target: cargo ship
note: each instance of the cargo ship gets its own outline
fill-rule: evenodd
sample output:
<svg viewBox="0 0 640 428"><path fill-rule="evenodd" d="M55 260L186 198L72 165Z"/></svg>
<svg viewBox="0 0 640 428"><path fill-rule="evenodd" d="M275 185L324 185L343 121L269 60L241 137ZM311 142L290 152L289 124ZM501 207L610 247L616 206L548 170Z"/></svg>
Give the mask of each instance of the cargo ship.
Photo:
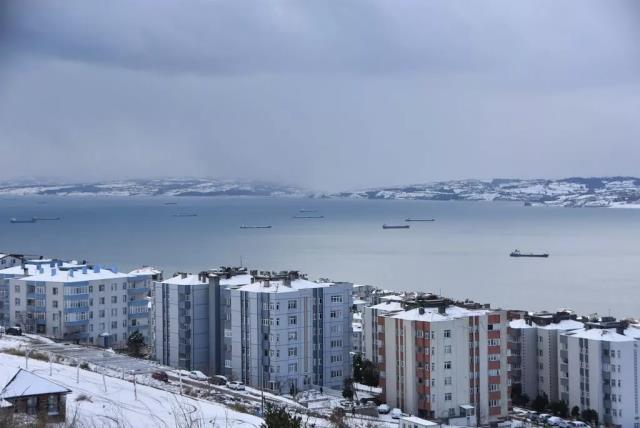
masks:
<svg viewBox="0 0 640 428"><path fill-rule="evenodd" d="M240 229L270 229L273 227L270 225L242 225L241 224Z"/></svg>
<svg viewBox="0 0 640 428"><path fill-rule="evenodd" d="M545 258L549 257L549 253L523 253L516 249L516 250L510 253L510 257L528 257L541 258Z"/></svg>
<svg viewBox="0 0 640 428"><path fill-rule="evenodd" d="M316 216L293 216L294 219L321 219L325 217L322 215L318 215Z"/></svg>
<svg viewBox="0 0 640 428"><path fill-rule="evenodd" d="M405 218L405 222L434 222L435 220L434 218L428 219L411 218L407 218L406 220Z"/></svg>
<svg viewBox="0 0 640 428"><path fill-rule="evenodd" d="M197 217L197 214L173 214L173 217Z"/></svg>
<svg viewBox="0 0 640 428"><path fill-rule="evenodd" d="M33 220L38 221L58 221L62 219L59 217L33 217Z"/></svg>
<svg viewBox="0 0 640 428"><path fill-rule="evenodd" d="M10 221L10 223L15 223L13 224L22 223L34 223L38 220L35 218L27 219L23 219L11 218Z"/></svg>
<svg viewBox="0 0 640 428"><path fill-rule="evenodd" d="M391 225L383 224L382 227L384 229L408 229L411 227L408 225Z"/></svg>

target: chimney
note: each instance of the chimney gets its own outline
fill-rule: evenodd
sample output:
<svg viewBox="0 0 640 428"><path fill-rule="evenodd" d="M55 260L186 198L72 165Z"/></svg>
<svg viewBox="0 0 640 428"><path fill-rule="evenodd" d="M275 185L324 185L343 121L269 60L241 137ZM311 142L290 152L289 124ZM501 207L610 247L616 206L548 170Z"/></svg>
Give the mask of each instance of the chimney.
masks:
<svg viewBox="0 0 640 428"><path fill-rule="evenodd" d="M83 266L82 267L82 272L83 274L87 274L87 266L85 265Z"/></svg>
<svg viewBox="0 0 640 428"><path fill-rule="evenodd" d="M438 313L442 315L446 314L446 304L440 304L442 305L438 305Z"/></svg>
<svg viewBox="0 0 640 428"><path fill-rule="evenodd" d="M425 310L424 307L419 307L419 313L420 315L424 315L425 314Z"/></svg>
<svg viewBox="0 0 640 428"><path fill-rule="evenodd" d="M95 265L93 269L93 272L96 273L100 273L100 265Z"/></svg>
<svg viewBox="0 0 640 428"><path fill-rule="evenodd" d="M71 269L68 271L69 277L74 277L74 271L75 270Z"/></svg>
<svg viewBox="0 0 640 428"><path fill-rule="evenodd" d="M28 274L28 269L24 264L22 267L23 271L23 273L26 277Z"/></svg>
<svg viewBox="0 0 640 428"><path fill-rule="evenodd" d="M54 276L55 276L57 271L56 268L51 268L51 275Z"/></svg>

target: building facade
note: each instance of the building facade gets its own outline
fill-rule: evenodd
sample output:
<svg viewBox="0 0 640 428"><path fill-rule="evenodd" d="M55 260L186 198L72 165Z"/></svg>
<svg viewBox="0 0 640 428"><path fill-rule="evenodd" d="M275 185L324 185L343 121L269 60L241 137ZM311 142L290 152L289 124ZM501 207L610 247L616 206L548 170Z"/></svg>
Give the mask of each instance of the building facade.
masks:
<svg viewBox="0 0 640 428"><path fill-rule="evenodd" d="M97 266L90 267L86 265L67 265L61 263L41 264L37 265L35 272L27 271L27 275L9 279L9 309L10 323L22 326L25 332L42 334L49 337L92 344L105 347L120 346L124 347L131 331L130 326L140 330L145 337L145 341L149 343L148 319L149 315L149 301L147 297L151 283L150 279L119 272L114 268L108 269Z"/></svg>
<svg viewBox="0 0 640 428"><path fill-rule="evenodd" d="M581 410L592 409L598 413L600 422L609 427L640 427L640 351L639 347L640 337L640 328L608 317L596 322L586 322L585 328L561 333L559 337L559 382L560 398L566 402L570 409L577 405Z"/></svg>
<svg viewBox="0 0 640 428"><path fill-rule="evenodd" d="M250 385L264 388L277 393L287 393L301 391L317 385L341 390L344 379L351 376L351 366L352 332L351 327L352 283L313 282L296 272L286 272L275 275L257 276L251 284L230 289L231 317L231 330L224 333L231 337L231 359L225 360L225 367L231 368L231 377Z"/></svg>
<svg viewBox="0 0 640 428"><path fill-rule="evenodd" d="M362 311L362 349L363 357L377 365L378 364L379 328L378 317L383 314L399 312L403 310L402 302L393 300L387 300L381 303L371 306L365 306Z"/></svg>
<svg viewBox="0 0 640 428"><path fill-rule="evenodd" d="M510 407L509 367L507 360L507 334L508 324L505 311L454 306L444 300L438 303L431 302L432 307L421 307L379 316L379 345L378 349L381 384L386 401L389 405L401 408L404 412L432 419L447 420L451 423L469 426L496 422L507 417Z"/></svg>

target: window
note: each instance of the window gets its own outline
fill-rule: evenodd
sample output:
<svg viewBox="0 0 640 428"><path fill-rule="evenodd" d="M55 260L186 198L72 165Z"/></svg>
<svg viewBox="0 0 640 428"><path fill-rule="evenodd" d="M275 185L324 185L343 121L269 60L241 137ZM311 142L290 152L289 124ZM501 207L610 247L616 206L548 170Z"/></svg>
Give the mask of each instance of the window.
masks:
<svg viewBox="0 0 640 428"><path fill-rule="evenodd" d="M117 296L112 296L111 299L111 303L113 304L117 303Z"/></svg>
<svg viewBox="0 0 640 428"><path fill-rule="evenodd" d="M37 410L37 397L33 396L27 398L27 414L32 415L36 414Z"/></svg>
<svg viewBox="0 0 640 428"><path fill-rule="evenodd" d="M296 341L297 339L297 333L296 331L292 331L288 333L288 340L291 341Z"/></svg>
<svg viewBox="0 0 640 428"><path fill-rule="evenodd" d="M14 287L14 291L17 293L21 292L20 291L20 287L19 285L15 285Z"/></svg>
<svg viewBox="0 0 640 428"><path fill-rule="evenodd" d="M342 374L342 370L332 370L331 373L331 377L334 378L338 377L342 377L343 373Z"/></svg>
<svg viewBox="0 0 640 428"><path fill-rule="evenodd" d="M295 300L289 300L288 303L288 309L296 309L297 307L297 301Z"/></svg>
<svg viewBox="0 0 640 428"><path fill-rule="evenodd" d="M452 379L449 375L449 377L445 377L444 384L447 385L451 385L452 383Z"/></svg>
<svg viewBox="0 0 640 428"><path fill-rule="evenodd" d="M332 355L330 359L332 363L338 362L342 362L343 360L343 356L340 354L336 355Z"/></svg>
<svg viewBox="0 0 640 428"><path fill-rule="evenodd" d="M489 406L492 407L496 407L500 406L500 400L489 400Z"/></svg>
<svg viewBox="0 0 640 428"><path fill-rule="evenodd" d="M451 336L451 330L444 330L444 337L446 338L450 338Z"/></svg>
<svg viewBox="0 0 640 428"><path fill-rule="evenodd" d="M500 339L489 339L488 342L488 346L499 346L500 344Z"/></svg>
<svg viewBox="0 0 640 428"><path fill-rule="evenodd" d="M341 295L332 295L331 298L331 303L342 303L343 301L343 296Z"/></svg>
<svg viewBox="0 0 640 428"><path fill-rule="evenodd" d="M105 299L104 297L100 297L99 300L99 304L104 305L105 303Z"/></svg>
<svg viewBox="0 0 640 428"><path fill-rule="evenodd" d="M100 284L98 287L100 292L104 292L105 288L105 285L104 284Z"/></svg>
<svg viewBox="0 0 640 428"><path fill-rule="evenodd" d="M291 347L293 348L288 348L288 357L297 356L297 348L295 347Z"/></svg>
<svg viewBox="0 0 640 428"><path fill-rule="evenodd" d="M291 363L289 364L288 365L288 372L291 373L296 373L297 371L297 363Z"/></svg>
<svg viewBox="0 0 640 428"><path fill-rule="evenodd" d="M229 338L232 337L232 330L230 329L224 329L224 336L225 338Z"/></svg>
<svg viewBox="0 0 640 428"><path fill-rule="evenodd" d="M225 360L225 368L232 368L232 361L230 360Z"/></svg>
<svg viewBox="0 0 640 428"><path fill-rule="evenodd" d="M112 316L116 317L118 314L117 308L112 308L111 311L111 316Z"/></svg>
<svg viewBox="0 0 640 428"><path fill-rule="evenodd" d="M125 290L127 289L127 285L126 283L122 283L122 289Z"/></svg>
<svg viewBox="0 0 640 428"><path fill-rule="evenodd" d="M15 301L14 302L16 306L19 306L20 304L20 300L19 298L15 298Z"/></svg>
<svg viewBox="0 0 640 428"><path fill-rule="evenodd" d="M52 293L53 295L57 295L58 293L58 289L57 287L53 287L52 289Z"/></svg>
<svg viewBox="0 0 640 428"><path fill-rule="evenodd" d="M451 401L452 399L452 393L448 392L449 393L445 393L445 395L444 400L447 401Z"/></svg>
<svg viewBox="0 0 640 428"><path fill-rule="evenodd" d="M446 345L445 344L444 349L445 354L450 354L452 352L452 348L451 345Z"/></svg>
<svg viewBox="0 0 640 428"><path fill-rule="evenodd" d="M335 339L330 341L330 347L333 348L338 348L343 346L343 344L342 339Z"/></svg>
<svg viewBox="0 0 640 428"><path fill-rule="evenodd" d="M105 316L105 310L99 310L99 318L104 318Z"/></svg>
<svg viewBox="0 0 640 428"><path fill-rule="evenodd" d="M331 310L330 313L330 318L336 319L337 318L341 318L342 316L342 311L338 310Z"/></svg>
<svg viewBox="0 0 640 428"><path fill-rule="evenodd" d="M445 361L444 364L444 368L447 369L451 369L452 365L451 361Z"/></svg>
<svg viewBox="0 0 640 428"><path fill-rule="evenodd" d="M111 328L113 329L117 329L117 321L112 321L111 324Z"/></svg>
<svg viewBox="0 0 640 428"><path fill-rule="evenodd" d="M289 325L296 325L297 323L297 316L289 316L288 321Z"/></svg>

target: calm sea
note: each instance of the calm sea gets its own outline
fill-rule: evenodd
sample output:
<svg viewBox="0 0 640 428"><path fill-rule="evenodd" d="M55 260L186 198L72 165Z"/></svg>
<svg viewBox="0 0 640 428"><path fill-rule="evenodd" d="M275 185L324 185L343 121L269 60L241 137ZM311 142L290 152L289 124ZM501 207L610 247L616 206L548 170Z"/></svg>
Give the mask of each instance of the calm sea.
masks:
<svg viewBox="0 0 640 428"><path fill-rule="evenodd" d="M458 298L467 298L507 308L544 309L571 308L582 313L612 314L618 316L640 316L640 210L539 208L523 207L520 203L279 199L245 198L30 198L0 199L0 251L41 254L48 256L83 259L128 270L144 264L162 268L166 275L180 270L194 272L223 265L243 265L267 270L300 269L314 278L322 277L370 284L391 289L432 291ZM405 217L437 218L434 223L411 223L410 230L381 230L382 223L404 224ZM516 247L523 251L550 252L549 259L513 259L508 254ZM27 218L34 217L62 217L60 221L45 221L32 224L10 224L10 217ZM324 219L292 219L302 209L318 211L302 215L323 215ZM240 229L241 224L272 225L272 229ZM194 217L175 217L174 214L198 214Z"/></svg>

